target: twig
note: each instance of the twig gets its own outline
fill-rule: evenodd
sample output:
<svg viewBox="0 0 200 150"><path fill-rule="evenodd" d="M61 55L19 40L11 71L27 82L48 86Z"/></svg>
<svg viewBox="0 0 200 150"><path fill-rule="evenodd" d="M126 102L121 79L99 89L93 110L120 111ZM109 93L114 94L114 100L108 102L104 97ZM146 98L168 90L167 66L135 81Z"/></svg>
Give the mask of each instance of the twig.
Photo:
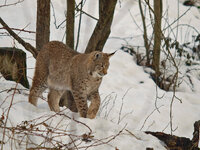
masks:
<svg viewBox="0 0 200 150"><path fill-rule="evenodd" d="M67 20L68 19L64 19L59 25L57 25L56 16L55 10L52 2L50 3L52 8L54 21L54 24L57 30L58 29L62 26L60 25L63 25L63 22L64 24ZM80 11L82 13L95 20L98 21L98 19L93 16L78 8L81 3L81 2L76 6L75 10Z"/></svg>
<svg viewBox="0 0 200 150"><path fill-rule="evenodd" d="M16 39L19 43L25 47L25 49L32 53L32 54L34 57L35 59L38 53L37 51L31 44L27 43L14 32L13 32L9 26L5 23L1 17L0 18L0 22L4 28L5 29L6 29L11 36Z"/></svg>
<svg viewBox="0 0 200 150"><path fill-rule="evenodd" d="M88 133L91 134L92 133L92 129L86 124L77 120L75 120L75 119L70 117L65 114L59 112L56 114L62 115L60 116L65 116L65 117L74 121L77 123L81 124L88 128L90 132Z"/></svg>
<svg viewBox="0 0 200 150"><path fill-rule="evenodd" d="M160 98L158 95L158 86L156 84L156 93L155 106L156 110L160 113L158 106L157 108L157 103L158 99L162 99L163 98L165 94L163 94Z"/></svg>
<svg viewBox="0 0 200 150"><path fill-rule="evenodd" d="M66 19L62 21L59 25L57 25L56 16L54 7L52 2L50 2L52 9L54 21L54 26L55 24L56 29L59 29L62 24L66 22Z"/></svg>
<svg viewBox="0 0 200 150"><path fill-rule="evenodd" d="M4 142L5 136L5 134L6 128L5 128L7 123L10 111L11 108L13 103L14 97L16 90L16 86L17 88L18 82L15 87L15 91L14 89L11 100L7 113L5 122L4 127L3 133L2 142ZM3 150L3 145L5 144L1 144L1 150Z"/></svg>
<svg viewBox="0 0 200 150"><path fill-rule="evenodd" d="M76 10L82 12L80 13L84 14L89 17L97 21L98 21L98 19L91 15L82 10L77 7L76 6Z"/></svg>
<svg viewBox="0 0 200 150"><path fill-rule="evenodd" d="M121 121L121 115L123 107L124 101L125 96L126 96L130 89L131 89L133 88L129 88L125 93L122 98L122 101L120 109L118 119L118 123L117 121L118 125Z"/></svg>
<svg viewBox="0 0 200 150"><path fill-rule="evenodd" d="M117 94L113 92L111 93L105 97L101 104L101 106L98 113L101 114L104 109L105 111L103 118L107 119L109 115L113 109L114 108L117 96ZM108 108L108 107L110 103L112 99L112 106ZM112 95L112 94L115 94L114 99Z"/></svg>
<svg viewBox="0 0 200 150"><path fill-rule="evenodd" d="M106 138L104 139L108 139L108 140L104 142L103 139L99 140L98 141L102 142L100 143L95 144L95 143L88 146L77 147L79 148L77 149L82 149L83 148L87 149L91 147L95 147L100 145L107 144L109 143L117 137L123 132L126 127L126 124L117 134Z"/></svg>
<svg viewBox="0 0 200 150"><path fill-rule="evenodd" d="M79 23L78 27L77 38L75 50L77 51L78 46L79 42L80 32L81 27L82 15L83 4L83 0L80 2L81 7L80 10Z"/></svg>
<svg viewBox="0 0 200 150"><path fill-rule="evenodd" d="M2 7L13 6L11 5L16 5L23 2L25 0L18 0L18 1L14 3L6 4L7 1L5 1L4 5L0 5L0 9Z"/></svg>
<svg viewBox="0 0 200 150"><path fill-rule="evenodd" d="M164 31L170 27L175 23L187 13L191 8L192 7L189 8L181 15L175 20L165 28L162 30Z"/></svg>
<svg viewBox="0 0 200 150"><path fill-rule="evenodd" d="M14 30L24 32L31 33L35 34L36 32L35 31L31 31L23 29L13 28L9 28L12 30ZM3 27L1 28L0 29L6 29Z"/></svg>
<svg viewBox="0 0 200 150"><path fill-rule="evenodd" d="M124 130L127 131L127 132L138 140L142 140L143 139L139 138L136 136L131 132L127 129Z"/></svg>
<svg viewBox="0 0 200 150"><path fill-rule="evenodd" d="M178 35L178 30L179 26L177 25L179 25L179 21L180 19L177 20L176 36L175 40L176 39L177 41ZM180 11L179 5L180 1L178 0L177 3L178 8L177 13L178 11L177 16L177 18L179 18L180 13L179 15Z"/></svg>
<svg viewBox="0 0 200 150"><path fill-rule="evenodd" d="M142 130L145 124L148 119L157 109L154 109L146 118L141 128L140 127L140 132ZM161 105L161 106L157 108L160 108L165 105Z"/></svg>
<svg viewBox="0 0 200 150"><path fill-rule="evenodd" d="M139 26L137 22L134 18L129 8L129 13L131 17L131 18L140 31L143 33L143 31L140 26Z"/></svg>
<svg viewBox="0 0 200 150"><path fill-rule="evenodd" d="M69 137L71 140L76 150L78 150L78 149L73 138L70 136Z"/></svg>
<svg viewBox="0 0 200 150"><path fill-rule="evenodd" d="M178 26L181 27L179 26L184 26L192 28L197 34L200 34L200 32L193 26L189 24L179 24L173 28L171 29L174 29L178 27Z"/></svg>

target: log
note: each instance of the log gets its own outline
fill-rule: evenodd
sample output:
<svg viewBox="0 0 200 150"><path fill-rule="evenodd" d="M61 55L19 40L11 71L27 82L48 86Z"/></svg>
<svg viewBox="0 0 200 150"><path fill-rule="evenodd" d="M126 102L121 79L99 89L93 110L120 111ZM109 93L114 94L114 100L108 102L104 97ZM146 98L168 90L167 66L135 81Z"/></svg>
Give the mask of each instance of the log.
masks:
<svg viewBox="0 0 200 150"><path fill-rule="evenodd" d="M26 65L26 53L24 52L20 49L9 47L1 47L0 50L0 72L5 79L7 80L14 81L21 84L26 88L29 88L29 83L27 78Z"/></svg>
<svg viewBox="0 0 200 150"><path fill-rule="evenodd" d="M194 123L194 128L193 137L191 141L189 138L184 137L180 137L173 135L168 134L161 132L155 132L147 131L144 133L150 134L156 137L160 140L164 142L166 145L168 149L173 150L200 150L200 148L198 148L199 140L200 121L200 120Z"/></svg>

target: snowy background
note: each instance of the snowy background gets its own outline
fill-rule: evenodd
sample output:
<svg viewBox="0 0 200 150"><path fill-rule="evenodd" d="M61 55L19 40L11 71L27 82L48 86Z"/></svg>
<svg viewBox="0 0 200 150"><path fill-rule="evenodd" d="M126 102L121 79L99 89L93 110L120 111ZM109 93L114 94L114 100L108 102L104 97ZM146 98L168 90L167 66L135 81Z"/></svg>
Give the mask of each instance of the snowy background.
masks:
<svg viewBox="0 0 200 150"><path fill-rule="evenodd" d="M100 142L96 139L101 139L104 143L88 149L103 150L117 149L122 150L144 150L149 147L159 150L165 149L165 145L153 136L145 134L143 131L163 131L170 134L170 104L173 96L173 92L166 92L157 87L151 78L149 74L144 71L149 69L136 64L134 57L120 50L122 45L143 46L142 32L138 26L142 28L141 18L137 1L129 0L121 0L116 6L115 13L110 36L104 48L104 52L111 52L118 50L116 54L110 59L110 67L108 73L104 78L99 90L102 103L97 117L93 120L81 118L75 113L70 112L68 109L62 108L62 113L84 123L92 130L93 137L90 142L85 142L80 140L76 141L79 149L86 149L87 146ZM10 110L7 126L16 126L26 121L33 120L42 116L37 122L41 122L50 116L55 115L51 117L45 123L60 129L66 129L66 132L72 133L76 135L82 135L89 132L87 127L61 115L57 115L49 110L47 102L40 99L39 104L37 108L28 103L28 97L29 91L25 89L20 85L16 85L20 92L16 91L13 98L13 91L7 92L6 89L15 88L16 82L7 81L0 77L0 115L8 112L9 105L13 100L13 104ZM193 128L194 121L200 120L200 71L196 71L192 78L194 84L192 88L187 82L182 82L175 95L183 102L175 100L173 104L173 123L174 135L192 138ZM14 6L4 7L0 8L0 16L10 27L17 28L22 28L26 27L26 30L35 31L36 17L36 0L32 1L25 0L25 1ZM200 13L196 7L184 7L181 2L177 0L167 0L163 2L163 12L167 12L168 22L163 21L163 28L165 28L180 16L185 13L179 20L179 24L189 24L194 27L200 32ZM66 0L52 0L57 22L51 14L51 28L50 39L55 40L64 41L65 24L61 25L59 29L55 29L65 18ZM83 52L95 26L96 21L89 18L83 15L78 51ZM192 41L192 35L198 34L183 27L178 29L177 41L181 42ZM87 0L83 10L98 18L98 2L93 0ZM6 36L0 36L0 47L6 47L15 46L24 50L24 48L15 41L12 37ZM31 85L35 65L35 61L31 54L27 52L28 79ZM21 32L18 34L35 47L35 34ZM4 145L4 149L26 149L18 143L12 143L8 142ZM57 138L67 144L71 139L66 136L59 137ZM41 140L32 136L31 139L39 144ZM119 132L120 134L107 143L109 137L116 136ZM184 72L187 68L183 65L180 70ZM167 30L165 34L174 38ZM155 101L159 110L155 109ZM5 2L0 0L0 6ZM149 34L153 31L149 28L148 32ZM44 93L44 99L48 93ZM0 129L0 133L3 133L3 129ZM46 127L40 125L41 129ZM2 134L0 134L0 141L2 138ZM172 27L177 26L176 22ZM162 98L156 99L157 96ZM52 146L51 144L44 146ZM52 6L51 13L53 14ZM76 20L78 23L78 16Z"/></svg>

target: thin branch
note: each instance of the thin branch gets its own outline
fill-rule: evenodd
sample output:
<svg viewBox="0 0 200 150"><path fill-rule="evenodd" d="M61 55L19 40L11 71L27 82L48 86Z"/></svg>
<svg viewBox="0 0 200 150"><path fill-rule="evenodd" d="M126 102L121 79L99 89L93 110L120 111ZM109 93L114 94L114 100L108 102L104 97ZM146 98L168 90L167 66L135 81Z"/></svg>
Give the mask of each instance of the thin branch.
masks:
<svg viewBox="0 0 200 150"><path fill-rule="evenodd" d="M13 28L9 28L12 30L14 30L22 32L32 33L35 34L36 32L35 31L31 31L23 29ZM0 29L6 29L3 27L1 28Z"/></svg>
<svg viewBox="0 0 200 150"><path fill-rule="evenodd" d="M156 110L160 113L160 112L157 106L158 94L158 86L156 84L156 95L155 104L154 102Z"/></svg>
<svg viewBox="0 0 200 150"><path fill-rule="evenodd" d="M178 27L179 23L179 18L177 21L176 35L176 41L178 37L178 33L179 25ZM178 11L177 16L178 19L179 17L180 13L179 15L180 11L179 5L180 1L178 0L177 3L178 8L177 13Z"/></svg>
<svg viewBox="0 0 200 150"><path fill-rule="evenodd" d="M127 125L126 125L115 135L113 135L106 138L104 138L108 140L104 142L103 139L97 141L101 143L96 143L90 144L92 145L78 147L79 149L83 149L83 148L87 149L91 147L96 147L102 145L108 144L117 137L122 134L125 129Z"/></svg>
<svg viewBox="0 0 200 150"><path fill-rule="evenodd" d="M31 44L27 43L14 32L12 30L3 20L0 16L0 23L3 27L6 31L7 30L10 35L15 39L23 46L24 46L25 49L32 53L32 54L35 59L38 53L37 51Z"/></svg>
<svg viewBox="0 0 200 150"><path fill-rule="evenodd" d="M57 30L58 29L62 26L60 25L63 25L67 20L68 19L64 19L61 23L57 25L56 16L55 10L52 2L50 3L52 8L54 21L54 24ZM89 17L97 21L98 21L98 19L84 11L78 8L80 4L78 4L75 9L78 13L79 10L82 14L84 14Z"/></svg>
<svg viewBox="0 0 200 150"><path fill-rule="evenodd" d="M175 20L165 28L162 30L164 31L175 23L187 13L191 8L191 7L187 9L183 14L179 16L180 17Z"/></svg>
<svg viewBox="0 0 200 150"><path fill-rule="evenodd" d="M77 51L78 46L79 42L80 32L81 27L82 15L83 4L83 0L82 0L80 5L81 5L80 11L79 22L78 30L77 37L76 45L75 50Z"/></svg>
<svg viewBox="0 0 200 150"><path fill-rule="evenodd" d="M6 128L5 128L7 124L8 118L10 111L10 110L12 106L15 94L18 83L17 83L15 87L15 91L14 89L11 100L7 113L5 122L4 127L2 140L0 141L4 142L5 136ZM5 144L1 144L1 150L3 150L3 145Z"/></svg>
<svg viewBox="0 0 200 150"><path fill-rule="evenodd" d="M59 29L62 24L66 22L66 19L62 21L59 25L57 25L56 16L55 10L52 2L50 2L51 7L52 9L54 21L54 26L55 24L56 29Z"/></svg>
<svg viewBox="0 0 200 150"><path fill-rule="evenodd" d="M138 140L143 140L132 133L132 132L127 129L124 130L127 131L127 132Z"/></svg>
<svg viewBox="0 0 200 150"><path fill-rule="evenodd" d="M172 29L172 30L178 27L178 26L181 27L179 26L184 26L192 28L197 34L200 34L200 32L193 26L189 24L179 24L173 28Z"/></svg>
<svg viewBox="0 0 200 150"><path fill-rule="evenodd" d="M123 110L124 99L127 94L132 88L129 88L125 93L122 98L122 101L119 113L118 122L117 121L118 125L124 117L122 118L121 119L122 108ZM132 111L130 112L129 113L129 114L133 112Z"/></svg>
<svg viewBox="0 0 200 150"><path fill-rule="evenodd" d="M80 11L83 15L84 14L89 17L97 21L99 20L95 17L89 14L82 10L77 7L76 10L76 11Z"/></svg>
<svg viewBox="0 0 200 150"><path fill-rule="evenodd" d="M4 4L5 5L0 5L0 9L2 7L6 7L14 5L16 5L23 2L25 0L18 0L18 1L14 3L6 4L6 0Z"/></svg>
<svg viewBox="0 0 200 150"><path fill-rule="evenodd" d="M146 118L141 128L140 127L140 132L142 130L145 124L148 119L157 109L157 108L153 110ZM160 105L162 106L158 107L158 109L162 107L163 106L165 105Z"/></svg>

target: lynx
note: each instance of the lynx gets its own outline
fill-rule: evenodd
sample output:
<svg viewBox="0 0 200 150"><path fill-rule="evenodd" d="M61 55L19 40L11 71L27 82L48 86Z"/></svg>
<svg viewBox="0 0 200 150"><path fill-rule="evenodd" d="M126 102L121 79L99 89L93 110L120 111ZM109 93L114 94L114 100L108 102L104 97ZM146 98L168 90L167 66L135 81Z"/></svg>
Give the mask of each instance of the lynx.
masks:
<svg viewBox="0 0 200 150"><path fill-rule="evenodd" d="M102 81L102 77L107 74L107 72L109 65L109 59L114 53L109 54L97 51L94 51L88 54L82 54L75 51L64 44L57 41L53 41L46 44L39 53L37 57L36 64L35 72L31 89L30 91L29 100L30 103L36 106L38 97L41 96L44 91L47 87L49 88L48 99L48 104L51 110L56 112L60 112L59 103L61 97L67 98L69 107L74 111L78 111L81 117L90 118L95 118L99 108L100 104L100 98L98 90L100 85ZM88 109L87 100L92 101Z"/></svg>

